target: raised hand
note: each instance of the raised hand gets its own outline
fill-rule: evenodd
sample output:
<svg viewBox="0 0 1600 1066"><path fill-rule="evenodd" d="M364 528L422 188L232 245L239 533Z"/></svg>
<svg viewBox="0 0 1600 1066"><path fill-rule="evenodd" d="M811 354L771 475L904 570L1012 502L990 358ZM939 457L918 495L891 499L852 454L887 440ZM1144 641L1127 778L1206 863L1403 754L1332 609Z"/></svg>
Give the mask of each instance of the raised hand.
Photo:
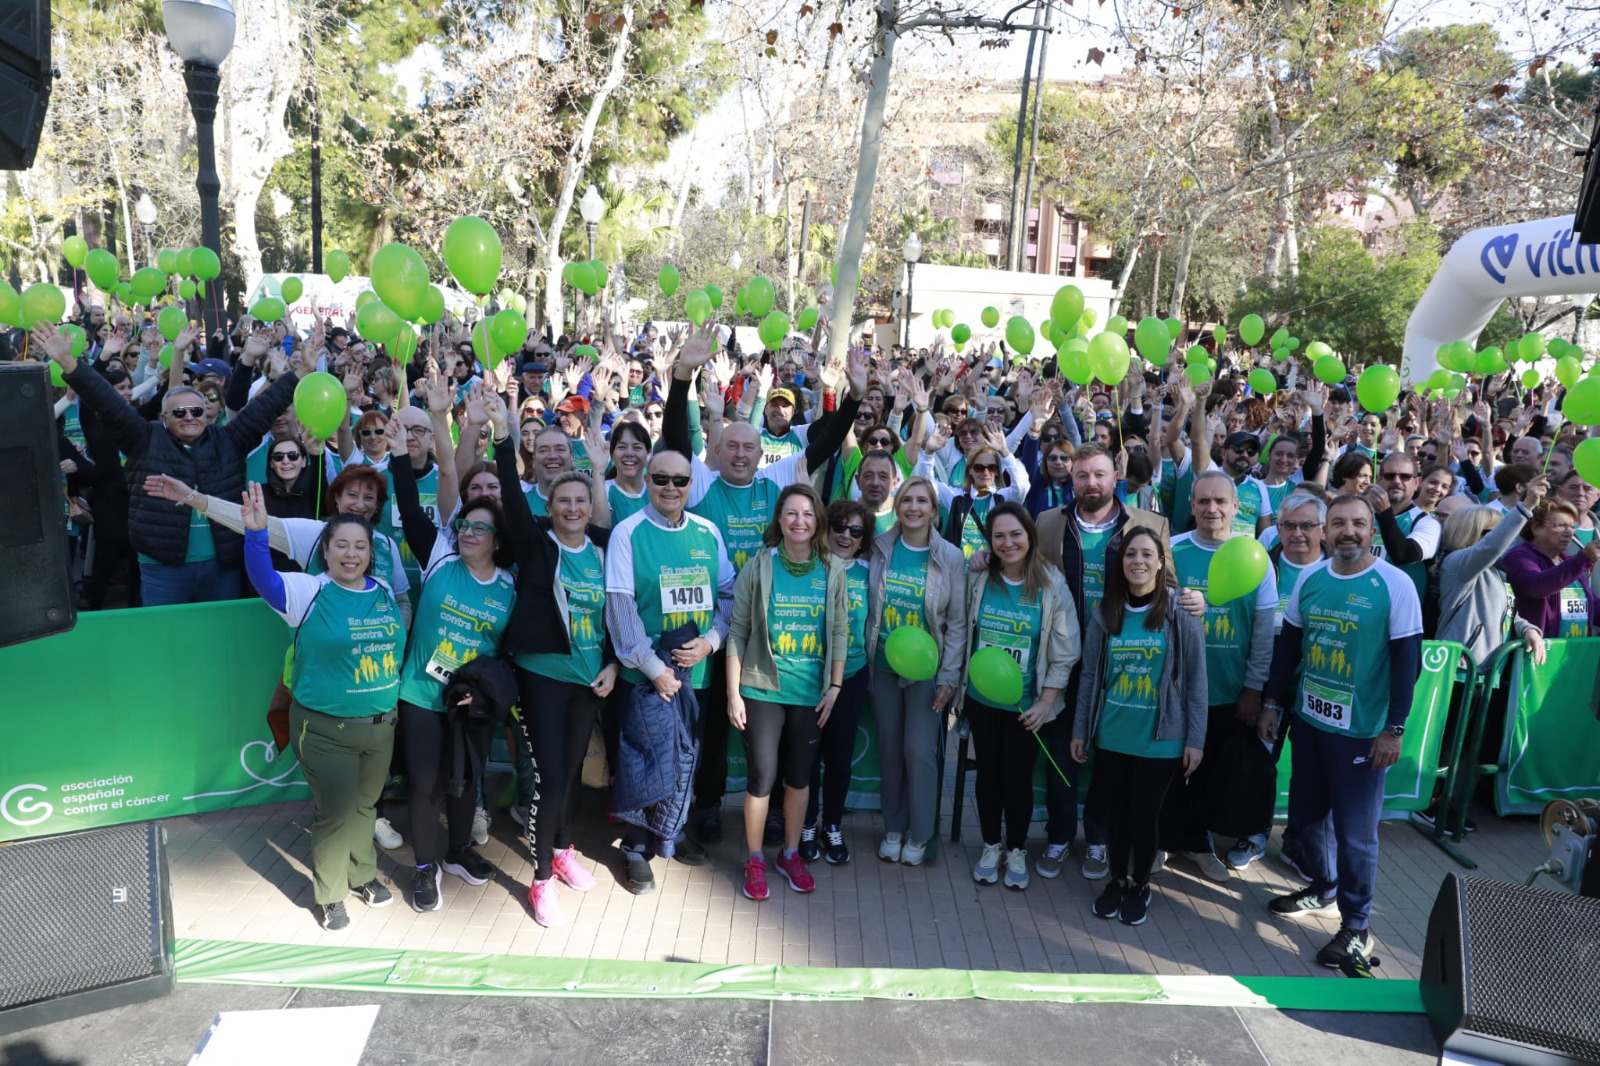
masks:
<svg viewBox="0 0 1600 1066"><path fill-rule="evenodd" d="M403 423L397 418L390 418L386 424L384 434L385 442L390 456L396 458L407 456L407 434Z"/></svg>
<svg viewBox="0 0 1600 1066"><path fill-rule="evenodd" d="M685 380L693 376L693 372L711 361L716 345L714 328L708 325L692 331L684 330L674 335L673 347L679 352L672 368L674 375Z"/></svg>
<svg viewBox="0 0 1600 1066"><path fill-rule="evenodd" d="M443 375L436 364L430 363L423 384L423 394L429 413L449 411L453 392L450 383ZM469 420L472 412L471 399L473 390L481 390L481 382L474 382L468 394L468 414ZM480 416L476 421L481 425L482 419L481 402L478 411Z"/></svg>
<svg viewBox="0 0 1600 1066"><path fill-rule="evenodd" d="M202 335L203 327L198 323L190 322L182 329L173 343L174 353L182 353L194 350L196 340Z"/></svg>
<svg viewBox="0 0 1600 1066"><path fill-rule="evenodd" d="M725 351L718 351L709 364L710 372L715 379L719 389L725 391L732 382L735 371L733 362Z"/></svg>
<svg viewBox="0 0 1600 1066"><path fill-rule="evenodd" d="M869 377L869 360L865 352L853 351L848 354L845 370L845 377L849 385L851 396L858 400L863 398L867 389Z"/></svg>
<svg viewBox="0 0 1600 1066"><path fill-rule="evenodd" d="M50 359L61 365L64 371L69 371L76 366L76 361L71 353L71 341L68 336L58 331L54 324L39 320L31 331L31 342L45 353Z"/></svg>
<svg viewBox="0 0 1600 1066"><path fill-rule="evenodd" d="M481 401L483 409L489 422L493 428L493 435L496 440L505 437L509 432L508 409L506 402L499 393L493 390L484 390Z"/></svg>
<svg viewBox="0 0 1600 1066"><path fill-rule="evenodd" d="M246 530L263 530L267 528L267 515L260 483L251 482L241 499L242 522Z"/></svg>

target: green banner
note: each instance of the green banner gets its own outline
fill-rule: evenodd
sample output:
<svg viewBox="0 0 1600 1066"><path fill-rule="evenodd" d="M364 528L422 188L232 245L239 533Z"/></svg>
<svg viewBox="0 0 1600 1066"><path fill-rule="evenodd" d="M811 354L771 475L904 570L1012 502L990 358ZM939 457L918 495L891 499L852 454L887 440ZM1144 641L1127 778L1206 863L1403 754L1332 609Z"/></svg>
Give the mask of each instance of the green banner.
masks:
<svg viewBox="0 0 1600 1066"><path fill-rule="evenodd" d="M5 740L0 745L0 842L308 796L293 753L277 754L264 716L282 669L290 629L258 599L201 605L83 613L72 632L0 649L0 672L7 684Z"/></svg>
<svg viewBox="0 0 1600 1066"><path fill-rule="evenodd" d="M1507 769L1496 776L1495 795L1498 814L1538 814L1551 799L1600 798L1600 687L1600 638L1548 640L1546 663L1534 667L1525 655L1517 654L1509 674L1510 696L1498 762Z"/></svg>

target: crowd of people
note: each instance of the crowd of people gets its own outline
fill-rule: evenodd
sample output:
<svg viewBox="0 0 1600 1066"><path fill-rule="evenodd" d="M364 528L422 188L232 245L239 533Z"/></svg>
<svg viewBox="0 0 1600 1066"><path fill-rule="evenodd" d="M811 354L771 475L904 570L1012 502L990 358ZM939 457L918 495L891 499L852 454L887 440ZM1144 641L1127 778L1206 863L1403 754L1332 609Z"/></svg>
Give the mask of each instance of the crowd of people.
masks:
<svg viewBox="0 0 1600 1066"><path fill-rule="evenodd" d="M299 760L314 797L313 890L322 924L344 929L352 894L377 907L394 898L377 874L376 848L411 847L410 905L436 911L443 873L482 885L495 870L478 852L491 820L482 782L489 744L506 723L517 772L513 818L525 831L536 866L528 906L542 926L562 922L561 890L586 891L606 858L574 849L581 779L598 733L627 890L653 891L656 861L703 865L723 835L730 729L744 741L743 895L766 900L770 857L789 890L816 891L815 866L853 860L845 808L859 728L872 715L881 755L881 862L922 865L938 832L940 755L959 720L972 738L982 847L972 877L1015 890L1062 874L1082 827L1081 876L1105 883L1092 912L1136 926L1148 919L1153 874L1179 860L1219 883L1267 855L1282 740L1293 732L1289 821L1277 856L1304 887L1271 902L1278 917L1337 916L1340 930L1316 957L1330 967L1368 952L1385 770L1397 760L1427 637L1461 642L1478 661L1508 639L1542 662L1546 640L1592 632L1599 493L1571 464L1582 430L1562 424L1559 390L1489 377L1448 403L1407 391L1391 411L1363 411L1348 388L1298 378L1294 366L1221 351L1214 381L1138 366L1116 387L1072 385L1052 366L998 348L854 350L843 367L818 361L828 323L774 351L741 351L733 332L713 326L618 335L602 320L583 338L530 333L521 353L482 367L467 333L446 333L404 365L335 324L241 323L206 340L187 328L163 367L158 333L88 307L82 356L52 325L34 329L27 353L58 363L61 470L85 606L189 604L258 596L293 629L292 655L268 720ZM1255 591L1219 604L1206 597L1212 556L1232 537L1258 537L1272 563ZM307 434L292 407L296 382L320 368L344 382L350 412L329 440ZM974 653L1001 648L1023 674L1022 700L999 706L968 673ZM926 630L936 650L924 670L890 662L889 637L902 626ZM1028 853L1036 765L1047 780L1044 843ZM1279 390L1259 396L1244 381L1256 361L1277 373ZM397 779L405 781L407 833L396 831Z"/></svg>

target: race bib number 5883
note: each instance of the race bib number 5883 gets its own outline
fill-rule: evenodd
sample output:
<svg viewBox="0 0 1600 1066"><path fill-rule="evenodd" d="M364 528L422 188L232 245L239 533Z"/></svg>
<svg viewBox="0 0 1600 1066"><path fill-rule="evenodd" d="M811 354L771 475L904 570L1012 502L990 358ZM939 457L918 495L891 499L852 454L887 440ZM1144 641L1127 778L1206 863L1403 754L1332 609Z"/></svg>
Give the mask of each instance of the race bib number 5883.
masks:
<svg viewBox="0 0 1600 1066"><path fill-rule="evenodd" d="M1352 728L1352 696L1350 692L1338 690L1307 677L1303 683L1303 696L1302 713L1308 718L1333 729L1348 731Z"/></svg>

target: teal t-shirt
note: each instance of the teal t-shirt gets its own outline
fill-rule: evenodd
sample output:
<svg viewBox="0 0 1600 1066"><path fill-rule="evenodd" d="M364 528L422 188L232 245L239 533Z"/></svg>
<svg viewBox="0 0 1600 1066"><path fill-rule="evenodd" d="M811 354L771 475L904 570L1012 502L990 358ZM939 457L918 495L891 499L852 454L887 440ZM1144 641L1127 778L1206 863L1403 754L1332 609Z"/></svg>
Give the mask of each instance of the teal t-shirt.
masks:
<svg viewBox="0 0 1600 1066"><path fill-rule="evenodd" d="M1303 671L1296 711L1308 724L1323 731L1358 738L1374 738L1384 727L1389 709L1390 663L1388 648L1390 640L1421 634L1420 602L1409 577L1388 562L1376 559L1356 575L1337 575L1327 560L1305 570L1285 609L1285 622L1302 630Z"/></svg>
<svg viewBox="0 0 1600 1066"><path fill-rule="evenodd" d="M270 436L247 454L245 467L247 482L265 485L270 451L276 440ZM328 452L330 467L332 459L336 453L332 449Z"/></svg>
<svg viewBox="0 0 1600 1066"><path fill-rule="evenodd" d="M535 516L548 516L548 502L535 483L528 488L524 493L531 514Z"/></svg>
<svg viewBox="0 0 1600 1066"><path fill-rule="evenodd" d="M605 632L604 612L606 596L603 567L597 548L587 540L581 549L573 549L558 543L560 555L558 579L564 591L568 610L568 633L571 652L565 656L554 653L519 653L514 658L516 665L545 677L577 685L590 686L602 669Z"/></svg>
<svg viewBox="0 0 1600 1066"><path fill-rule="evenodd" d="M875 534L883 534L893 527L898 520L895 512L892 508L881 514L874 515Z"/></svg>
<svg viewBox="0 0 1600 1066"><path fill-rule="evenodd" d="M847 589L850 614L849 629L849 643L844 672L846 678L852 677L866 665L865 630L868 607L868 587L870 568L867 560L859 558L850 563L846 569Z"/></svg>
<svg viewBox="0 0 1600 1066"><path fill-rule="evenodd" d="M909 546L902 540L897 540L885 572L882 615L880 622L876 667L891 670L883 649L889 635L903 624L926 629L924 621L926 584L930 547L918 549Z"/></svg>
<svg viewBox="0 0 1600 1066"><path fill-rule="evenodd" d="M443 689L455 671L475 658L496 655L514 603L514 587L510 575L498 568L487 582L478 580L458 555L449 555L435 563L424 578L401 673L399 698L413 705L443 713Z"/></svg>
<svg viewBox="0 0 1600 1066"><path fill-rule="evenodd" d="M1173 486L1170 529L1174 534L1183 532L1189 529L1192 522L1192 490L1197 473L1193 459L1193 452L1186 456L1182 472L1175 470L1172 480Z"/></svg>
<svg viewBox="0 0 1600 1066"><path fill-rule="evenodd" d="M1175 758L1181 756L1185 738L1157 739L1160 686L1167 652L1165 628L1150 632L1144 628L1149 609L1148 605L1141 608L1126 606L1119 633L1108 635L1104 697L1096 739L1097 747L1124 754L1148 758Z"/></svg>
<svg viewBox="0 0 1600 1066"><path fill-rule="evenodd" d="M1298 565L1280 554L1277 563L1278 607L1275 620L1275 633L1280 632L1283 624L1284 610L1292 593L1300 574L1312 564L1304 566Z"/></svg>
<svg viewBox="0 0 1600 1066"><path fill-rule="evenodd" d="M642 489L637 496L631 495L621 488L615 480L605 482L608 502L611 512L611 523L613 527L640 510L648 503L648 493Z"/></svg>
<svg viewBox="0 0 1600 1066"><path fill-rule="evenodd" d="M984 497L973 496L971 510L962 526L960 543L964 556L969 558L977 551L986 549L988 545L986 534L988 512L999 498L995 493Z"/></svg>
<svg viewBox="0 0 1600 1066"><path fill-rule="evenodd" d="M1271 499L1271 489L1261 479L1248 475L1244 480L1236 485L1238 506L1232 525L1233 535L1256 536L1258 519L1276 514Z"/></svg>
<svg viewBox="0 0 1600 1066"><path fill-rule="evenodd" d="M992 578L987 582L974 625L972 648L974 652L989 647L998 647L1016 661L1023 675L1023 694L1021 706L1008 706L1001 709L1020 711L1031 704L1036 695L1036 674L1041 628L1041 606L1036 596L1029 603L1022 585L1003 577L997 581ZM983 697L969 678L966 698L990 706L1001 706Z"/></svg>
<svg viewBox="0 0 1600 1066"><path fill-rule="evenodd" d="M296 630L291 687L294 698L306 708L337 717L364 717L392 711L398 699L406 633L395 597L379 582L362 591L349 590L329 579L318 591L308 614Z"/></svg>
<svg viewBox="0 0 1600 1066"><path fill-rule="evenodd" d="M763 427L760 431L760 443L762 454L759 467L764 468L790 456L802 452L806 446L798 434L792 427L781 436L773 436Z"/></svg>
<svg viewBox="0 0 1600 1066"><path fill-rule="evenodd" d="M1084 618L1092 617L1103 597L1105 588L1106 549L1113 532L1113 524L1108 524L1097 530L1092 530L1078 520L1078 530L1081 542L1083 562L1083 586Z"/></svg>
<svg viewBox="0 0 1600 1066"><path fill-rule="evenodd" d="M389 493L388 504L382 509L376 529L395 541L400 550L401 561L412 588L421 584L421 563L416 559L403 535L403 528L395 495L392 473L386 466L384 473ZM417 478L417 488L420 505L437 528L441 523L438 505L438 468L434 464L425 476Z"/></svg>
<svg viewBox="0 0 1600 1066"><path fill-rule="evenodd" d="M633 595L640 618L652 642L658 641L662 634L692 622L703 635L711 630L716 613L719 580L727 555L718 530L705 519L687 513L681 527L669 530L653 522L643 510L618 529L611 541L607 559L607 591L617 590ZM707 684L710 657L701 660L691 671L691 686L698 689ZM633 684L646 680L641 672L624 667L621 676Z"/></svg>
<svg viewBox="0 0 1600 1066"><path fill-rule="evenodd" d="M719 476L713 479L704 496L690 508L691 512L710 521L720 530L731 563L736 571L740 571L747 561L763 549L762 541L781 489L773 480L758 477L746 486L734 486Z"/></svg>
<svg viewBox="0 0 1600 1066"><path fill-rule="evenodd" d="M1243 688L1253 634L1257 597L1247 594L1222 605L1214 605L1207 601L1204 622L1208 692L1208 706L1234 704ZM1209 569L1215 550L1200 543L1194 532L1172 538L1173 560L1180 588L1206 591L1209 583ZM1276 603L1275 586L1271 602Z"/></svg>
<svg viewBox="0 0 1600 1066"><path fill-rule="evenodd" d="M808 573L793 575L776 556L779 549L772 548L772 583L766 607L766 620L770 650L777 668L779 684L777 690L767 690L743 683L739 691L747 698L812 708L820 701L823 692L827 629L826 615L828 568L821 560L814 560Z"/></svg>
<svg viewBox="0 0 1600 1066"><path fill-rule="evenodd" d="M1279 513L1283 502L1296 486L1295 482L1287 480L1281 484L1275 486L1262 481L1267 491L1271 509L1270 513L1275 516Z"/></svg>

